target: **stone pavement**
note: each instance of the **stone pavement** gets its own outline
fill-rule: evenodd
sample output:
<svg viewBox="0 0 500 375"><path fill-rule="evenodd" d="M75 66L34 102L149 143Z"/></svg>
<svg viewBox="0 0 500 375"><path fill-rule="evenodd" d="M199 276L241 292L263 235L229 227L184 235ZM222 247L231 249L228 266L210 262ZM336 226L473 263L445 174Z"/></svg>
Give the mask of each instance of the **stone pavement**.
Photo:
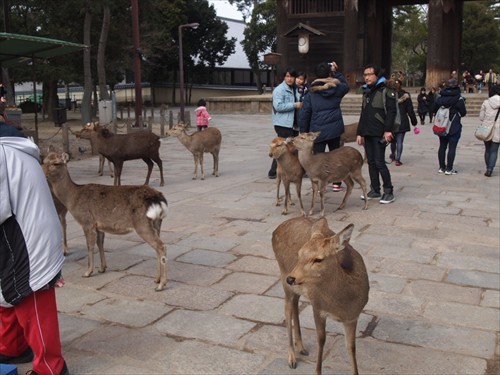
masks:
<svg viewBox="0 0 500 375"><path fill-rule="evenodd" d="M274 134L269 115L243 115L227 114L214 116L214 122L223 133L219 179L211 175L212 159L208 153L205 157L206 180L192 180L193 158L177 139L163 138L161 149L167 185L159 187L159 170L153 169L151 185L164 193L169 203L169 214L162 227L162 237L168 247L168 279L166 291L154 292L155 254L135 233L123 236L107 235L105 242L108 270L103 275L96 271L91 278L82 278L87 262L85 239L81 227L68 215L69 253L63 268L66 285L57 292L63 350L71 374L313 374L317 344L311 307L302 299L301 323L309 357L299 355L297 370L288 369L283 297L278 268L271 247L271 234L280 223L299 214L297 206L292 206L287 217L281 215L281 207L275 207L275 181L266 178L269 166L268 145ZM500 185L498 167L491 178L484 177L483 144L472 137L477 118L464 118L464 129L457 153L455 168L460 172L453 176L438 175L437 152L438 140L427 124L420 134L407 133L401 166L390 165L397 201L387 206L370 200L368 210L363 212L360 188L355 188L345 210L334 212L344 193L327 192L326 213L331 228L337 232L350 223L356 224L351 243L365 257L371 285L370 299L358 324L357 353L360 372L366 374L495 374L499 373L500 303ZM351 369L340 324L328 319L328 335L325 347L324 374L350 373ZM98 159L94 158L69 163L70 174L77 183L113 184L109 176L97 177ZM146 174L145 164L140 160L125 163L122 184L143 184ZM305 180L303 186L304 203L308 208L311 199L310 182ZM31 367L27 364L19 367L20 375ZM346 116L346 123L358 120L356 116ZM362 171L368 182L367 166ZM319 203L314 216L318 217Z"/></svg>

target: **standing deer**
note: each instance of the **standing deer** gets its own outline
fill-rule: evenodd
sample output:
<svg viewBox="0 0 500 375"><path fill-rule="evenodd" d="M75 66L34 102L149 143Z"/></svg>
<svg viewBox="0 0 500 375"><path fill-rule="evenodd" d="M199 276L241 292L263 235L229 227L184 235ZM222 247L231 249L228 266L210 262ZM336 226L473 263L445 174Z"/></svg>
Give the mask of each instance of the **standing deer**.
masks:
<svg viewBox="0 0 500 375"><path fill-rule="evenodd" d="M288 220L278 226L272 234L272 245L280 270L282 283L285 293L285 319L288 336L288 361L290 368L296 368L296 359L294 347L294 334L297 347L301 354L308 355L302 340L299 319L298 301L301 295L307 296L312 305L317 337L318 349L315 374L320 375L322 371L323 350L326 339L326 316L342 323L344 327L345 341L350 357L353 374L358 374L355 345L357 321L368 300L369 290L369 282L366 268L362 257L349 243L354 224L350 224L336 235L329 227L325 218L316 219L299 217Z"/></svg>
<svg viewBox="0 0 500 375"><path fill-rule="evenodd" d="M326 153L313 154L312 152L314 141L320 132L301 133L293 139L293 143L299 151L298 156L300 163L304 168L312 182L313 192L311 206L309 214L312 215L314 208L316 194L319 190L321 201L321 211L320 216L324 217L324 196L327 183L338 181L343 181L347 186L343 200L338 209L344 209L347 201L351 194L355 180L361 187L365 202L364 209L368 209L368 203L366 197L366 183L362 175L361 169L363 165L363 158L360 152L352 147L346 146L341 147Z"/></svg>
<svg viewBox="0 0 500 375"><path fill-rule="evenodd" d="M106 268L105 254L103 248L105 233L120 234L128 233L133 230L157 252L157 271L156 275L157 291L163 290L166 284L166 247L160 237L162 219L166 216L167 208L167 202L162 193L146 185L138 186L113 186L93 184L78 185L72 181L67 168L68 154L62 153L50 152L44 160L42 167L54 194L64 205L83 229L86 238L88 254L88 267L83 276L90 277L94 269L93 251L97 241L100 257L100 265L99 272L105 272Z"/></svg>
<svg viewBox="0 0 500 375"><path fill-rule="evenodd" d="M90 141L91 147L93 153L97 152L96 149L97 151L96 137L91 137L91 132L87 131L84 132L80 131L75 133L77 138L87 139ZM106 159L103 155L99 153L99 160L98 175L101 176L103 175L104 165ZM110 177L113 178L114 176L113 168L110 160L108 160L108 166L110 173Z"/></svg>
<svg viewBox="0 0 500 375"><path fill-rule="evenodd" d="M290 187L291 181L295 184L297 196L299 200L302 217L306 215L305 214L301 197L301 191L302 179L305 172L298 159L293 143L281 137L274 138L269 147L269 156L277 160L277 177L276 186L277 190L276 194L276 206L280 206L280 200L279 191L281 182L283 182L285 193L285 198L284 207L282 213L285 216L288 212L288 203L294 204L291 202Z"/></svg>
<svg viewBox="0 0 500 375"><path fill-rule="evenodd" d="M193 154L194 160L194 174L193 179L197 179L198 175L198 164L200 164L201 174L201 180L204 180L204 168L203 159L204 153L212 153L214 166L212 175L219 176L218 168L219 160L219 154L222 137L221 133L216 127L210 127L202 131L199 131L192 134L188 134L186 133L184 124L178 124L167 131L167 135L177 137L182 144Z"/></svg>
<svg viewBox="0 0 500 375"><path fill-rule="evenodd" d="M147 131L136 132L128 134L116 134L112 133L107 129L99 125L99 123L88 123L79 133L81 138L91 139L91 143L96 146L96 151L104 156L114 164L114 185L121 186L121 174L124 162L129 160L142 159L148 166L148 171L145 184L149 184L149 181L155 161L159 168L161 179L160 186L164 186L164 179L163 175L162 162L159 156L159 150L161 143L158 135Z"/></svg>

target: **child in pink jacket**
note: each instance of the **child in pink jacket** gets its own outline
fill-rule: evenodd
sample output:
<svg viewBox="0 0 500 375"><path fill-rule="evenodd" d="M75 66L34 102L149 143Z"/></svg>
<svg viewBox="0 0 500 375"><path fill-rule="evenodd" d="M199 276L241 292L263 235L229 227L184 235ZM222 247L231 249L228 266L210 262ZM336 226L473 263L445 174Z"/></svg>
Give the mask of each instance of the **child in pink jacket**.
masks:
<svg viewBox="0 0 500 375"><path fill-rule="evenodd" d="M207 128L209 124L209 120L211 120L211 117L206 108L206 102L203 98L198 101L198 108L195 109L196 117L196 122L198 130L199 131L201 131Z"/></svg>

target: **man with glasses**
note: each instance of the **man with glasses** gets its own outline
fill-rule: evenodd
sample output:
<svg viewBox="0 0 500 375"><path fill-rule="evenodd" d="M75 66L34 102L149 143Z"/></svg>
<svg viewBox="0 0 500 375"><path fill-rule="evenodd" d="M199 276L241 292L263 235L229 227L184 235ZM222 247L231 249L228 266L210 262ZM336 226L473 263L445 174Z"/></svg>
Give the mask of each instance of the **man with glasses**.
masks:
<svg viewBox="0 0 500 375"><path fill-rule="evenodd" d="M386 87L386 79L382 76L380 68L375 65L371 64L364 67L364 77L362 109L357 132L357 143L364 146L369 168L369 174L371 182L371 190L367 195L367 199L379 199L382 204L392 203L395 199L393 192L393 187L390 172L385 162L385 148L392 141L393 137L392 133L396 116L396 102L395 91ZM383 186L383 194L381 194L381 188L380 177L382 178Z"/></svg>

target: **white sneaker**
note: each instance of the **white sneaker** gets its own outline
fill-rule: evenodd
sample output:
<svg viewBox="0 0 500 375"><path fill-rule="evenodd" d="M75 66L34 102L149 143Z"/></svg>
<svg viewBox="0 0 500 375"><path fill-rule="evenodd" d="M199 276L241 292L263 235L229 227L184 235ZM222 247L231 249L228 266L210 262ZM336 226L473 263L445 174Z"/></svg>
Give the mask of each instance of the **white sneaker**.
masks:
<svg viewBox="0 0 500 375"><path fill-rule="evenodd" d="M456 175L458 172L456 170L452 169L453 170L449 170L445 171L445 175Z"/></svg>

